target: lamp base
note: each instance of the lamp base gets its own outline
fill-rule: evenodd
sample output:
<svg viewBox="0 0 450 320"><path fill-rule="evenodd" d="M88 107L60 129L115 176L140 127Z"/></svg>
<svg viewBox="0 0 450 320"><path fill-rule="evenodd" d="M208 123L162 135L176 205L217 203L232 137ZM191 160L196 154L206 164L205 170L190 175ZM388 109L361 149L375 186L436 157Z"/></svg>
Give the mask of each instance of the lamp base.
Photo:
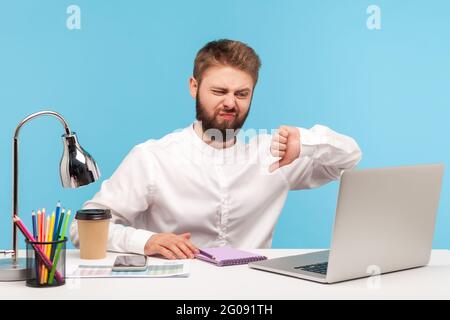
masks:
<svg viewBox="0 0 450 320"><path fill-rule="evenodd" d="M26 280L26 258L18 258L16 263L13 263L13 258L4 258L0 260L0 282L7 281L22 281Z"/></svg>

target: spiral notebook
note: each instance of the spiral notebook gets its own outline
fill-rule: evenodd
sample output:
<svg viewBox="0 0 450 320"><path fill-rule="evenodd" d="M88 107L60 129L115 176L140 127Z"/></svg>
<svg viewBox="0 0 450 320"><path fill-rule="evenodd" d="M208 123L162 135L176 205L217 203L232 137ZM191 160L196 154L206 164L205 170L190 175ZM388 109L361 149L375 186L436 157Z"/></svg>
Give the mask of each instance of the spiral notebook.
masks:
<svg viewBox="0 0 450 320"><path fill-rule="evenodd" d="M224 266L244 264L255 261L264 260L268 258L265 256L259 255L248 252L233 248L229 246L222 246L224 247L208 248L200 249L200 253L196 254L196 258L215 264L218 266Z"/></svg>

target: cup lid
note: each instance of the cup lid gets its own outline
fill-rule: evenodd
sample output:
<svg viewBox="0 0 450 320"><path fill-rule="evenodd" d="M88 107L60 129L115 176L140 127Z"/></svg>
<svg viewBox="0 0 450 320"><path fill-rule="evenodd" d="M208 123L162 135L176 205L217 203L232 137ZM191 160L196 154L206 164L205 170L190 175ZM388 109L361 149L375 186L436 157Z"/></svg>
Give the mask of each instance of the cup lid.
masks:
<svg viewBox="0 0 450 320"><path fill-rule="evenodd" d="M109 219L112 217L110 209L80 209L82 210L78 210L75 219L80 220L102 220Z"/></svg>

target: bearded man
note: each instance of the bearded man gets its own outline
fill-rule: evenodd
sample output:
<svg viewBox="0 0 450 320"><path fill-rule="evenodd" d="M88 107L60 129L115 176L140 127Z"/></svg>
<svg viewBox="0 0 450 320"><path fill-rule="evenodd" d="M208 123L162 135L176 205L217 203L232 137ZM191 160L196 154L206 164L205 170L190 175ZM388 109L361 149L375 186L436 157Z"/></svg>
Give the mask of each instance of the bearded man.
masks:
<svg viewBox="0 0 450 320"><path fill-rule="evenodd" d="M108 250L162 256L168 259L182 259L193 258L199 247L213 247L229 245L238 248L270 248L275 227L290 190L314 188L340 178L342 171L353 168L361 159L361 152L355 140L319 124L307 129L295 126L282 125L271 133L250 135L248 143L240 137L241 130L248 115L261 64L259 57L252 48L242 42L229 40L220 40L207 43L196 55L193 73L189 80L190 95L196 100L196 120L185 128L169 134L158 140L150 140L134 147L111 177L103 182L100 190L93 198L84 204L84 209L110 209L112 214L108 240ZM75 219L71 227L71 240L78 247L77 223Z"/></svg>

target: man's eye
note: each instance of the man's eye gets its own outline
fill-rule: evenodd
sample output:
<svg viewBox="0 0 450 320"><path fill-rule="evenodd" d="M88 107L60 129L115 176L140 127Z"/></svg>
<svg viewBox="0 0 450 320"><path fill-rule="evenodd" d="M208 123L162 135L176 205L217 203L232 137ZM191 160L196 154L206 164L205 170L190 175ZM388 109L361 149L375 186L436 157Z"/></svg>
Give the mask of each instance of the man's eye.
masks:
<svg viewBox="0 0 450 320"><path fill-rule="evenodd" d="M246 92L242 93L238 93L237 96L239 98L246 98L248 95L248 93Z"/></svg>
<svg viewBox="0 0 450 320"><path fill-rule="evenodd" d="M222 95L226 93L224 91L214 90L213 89L213 93L217 95Z"/></svg>

